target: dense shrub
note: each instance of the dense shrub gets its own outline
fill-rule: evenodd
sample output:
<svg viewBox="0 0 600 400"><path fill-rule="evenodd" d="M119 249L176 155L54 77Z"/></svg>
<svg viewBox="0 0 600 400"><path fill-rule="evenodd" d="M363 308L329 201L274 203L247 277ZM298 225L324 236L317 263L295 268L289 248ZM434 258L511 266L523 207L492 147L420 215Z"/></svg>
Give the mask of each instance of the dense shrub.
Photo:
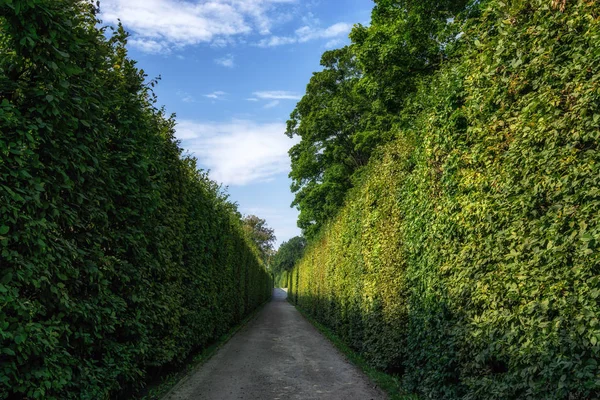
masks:
<svg viewBox="0 0 600 400"><path fill-rule="evenodd" d="M97 29L94 4L76 0L0 0L0 398L103 399L140 387L149 372L177 362L220 335L268 298L272 283L254 247L243 232L239 213L207 175L197 170L194 159L183 157L174 136L174 121L154 106L155 100L145 76L125 54L126 33L120 28L110 36Z"/></svg>
<svg viewBox="0 0 600 400"><path fill-rule="evenodd" d="M583 399L600 397L600 252L600 85L600 5L593 1L493 0L482 4L482 13L465 24L458 55L431 77L421 81L417 95L402 113L407 126L398 133L399 139L381 151L379 158L371 162L360 186L353 190L341 212L312 243L292 275L290 299L337 332L354 348L363 353L374 365L402 375L405 385L427 398L500 399Z"/></svg>

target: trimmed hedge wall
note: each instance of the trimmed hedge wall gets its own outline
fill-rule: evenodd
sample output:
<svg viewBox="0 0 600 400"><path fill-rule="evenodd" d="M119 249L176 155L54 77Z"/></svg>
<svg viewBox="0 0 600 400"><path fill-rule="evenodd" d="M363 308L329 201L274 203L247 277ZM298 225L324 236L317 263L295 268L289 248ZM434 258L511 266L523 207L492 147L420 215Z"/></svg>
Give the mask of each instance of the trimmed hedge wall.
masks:
<svg viewBox="0 0 600 400"><path fill-rule="evenodd" d="M240 214L205 173L199 172L193 159L183 156L174 135L174 121L154 106L155 100L144 75L126 55L126 33L120 28L108 38L97 27L94 4L76 0L2 0L0 10L0 398L103 399L138 390L149 374L179 361L216 338L270 297L272 280L241 227Z"/></svg>
<svg viewBox="0 0 600 400"><path fill-rule="evenodd" d="M600 150L600 5L591 1L491 1L484 3L480 16L466 23L459 56L423 83L403 116L407 126L369 167L362 182L350 195L344 208L312 244L292 275L290 299L333 330L377 367L401 375L406 388L433 399L588 399L600 397Z"/></svg>

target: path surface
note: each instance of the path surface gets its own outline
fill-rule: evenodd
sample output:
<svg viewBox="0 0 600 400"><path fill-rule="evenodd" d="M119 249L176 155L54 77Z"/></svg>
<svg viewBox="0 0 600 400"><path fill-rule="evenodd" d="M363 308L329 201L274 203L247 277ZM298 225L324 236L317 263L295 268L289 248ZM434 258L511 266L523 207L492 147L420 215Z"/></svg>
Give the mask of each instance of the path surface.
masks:
<svg viewBox="0 0 600 400"><path fill-rule="evenodd" d="M356 367L352 365L286 300L286 291L275 289L273 300L264 307L255 318L244 327L209 360L176 386L164 400L196 400L255 399L259 400L292 399L310 400L315 399L354 400L385 399L384 394L371 383Z"/></svg>

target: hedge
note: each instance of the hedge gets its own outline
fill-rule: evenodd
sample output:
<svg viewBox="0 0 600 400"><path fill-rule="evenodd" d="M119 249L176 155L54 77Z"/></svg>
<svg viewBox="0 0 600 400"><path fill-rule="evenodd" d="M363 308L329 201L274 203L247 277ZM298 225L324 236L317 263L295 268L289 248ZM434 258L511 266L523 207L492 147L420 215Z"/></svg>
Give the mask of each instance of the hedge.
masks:
<svg viewBox="0 0 600 400"><path fill-rule="evenodd" d="M127 34L120 27L111 34L99 28L94 3L75 0L2 0L0 10L0 398L105 399L136 392L151 374L179 362L225 332L270 296L272 280L241 227L240 214L205 173L198 171L194 160L184 156L174 136L174 120L155 107L154 85L126 54Z"/></svg>
<svg viewBox="0 0 600 400"><path fill-rule="evenodd" d="M600 5L593 1L491 0L481 4L481 14L465 23L458 56L444 65L433 77L422 81L417 95L404 110L405 127L368 167L360 184L352 191L339 215L314 240L292 275L290 299L334 331L375 366L400 375L406 388L432 399L585 399L600 397L600 149Z"/></svg>

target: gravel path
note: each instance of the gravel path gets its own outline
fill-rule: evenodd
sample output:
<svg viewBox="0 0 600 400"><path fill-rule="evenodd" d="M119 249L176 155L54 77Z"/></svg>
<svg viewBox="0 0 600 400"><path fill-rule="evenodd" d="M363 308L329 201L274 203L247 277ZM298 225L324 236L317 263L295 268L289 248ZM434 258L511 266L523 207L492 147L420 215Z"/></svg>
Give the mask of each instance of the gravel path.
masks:
<svg viewBox="0 0 600 400"><path fill-rule="evenodd" d="M258 400L293 399L324 399L355 400L386 399L384 395L323 336L291 305L285 300L287 295L284 290L275 289L273 300L209 360L180 382L163 400L197 400L254 399Z"/></svg>

